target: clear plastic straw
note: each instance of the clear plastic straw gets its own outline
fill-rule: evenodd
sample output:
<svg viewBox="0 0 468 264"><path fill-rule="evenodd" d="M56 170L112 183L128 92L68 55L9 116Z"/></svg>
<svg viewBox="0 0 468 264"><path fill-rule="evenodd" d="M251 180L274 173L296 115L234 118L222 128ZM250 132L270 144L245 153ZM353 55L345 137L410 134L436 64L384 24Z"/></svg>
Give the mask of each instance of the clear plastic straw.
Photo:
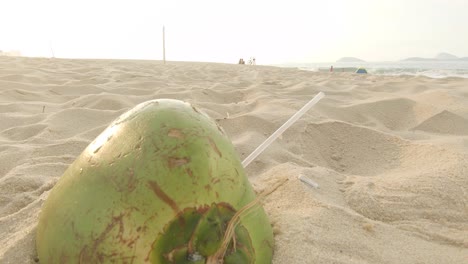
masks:
<svg viewBox="0 0 468 264"><path fill-rule="evenodd" d="M242 162L243 167L245 168L275 140L288 128L294 123L306 112L313 106L321 99L326 95L322 92L320 92L313 98L297 112L288 120L277 130L259 146Z"/></svg>

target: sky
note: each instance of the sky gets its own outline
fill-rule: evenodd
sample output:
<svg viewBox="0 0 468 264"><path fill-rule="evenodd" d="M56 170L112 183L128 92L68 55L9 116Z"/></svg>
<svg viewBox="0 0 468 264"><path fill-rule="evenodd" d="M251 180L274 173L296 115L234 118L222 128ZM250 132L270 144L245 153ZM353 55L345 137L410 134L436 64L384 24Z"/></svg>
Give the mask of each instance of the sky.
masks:
<svg viewBox="0 0 468 264"><path fill-rule="evenodd" d="M346 56L356 57L369 61L390 61L413 57L432 57L441 52L447 52L461 57L468 56L468 0L318 0L268 0L235 0L231 1L217 0L50 0L0 0L0 51L19 50L23 56L71 58L109 58L162 60L162 28L165 27L166 59L178 61L202 61L235 63L241 58L256 57L257 64L276 64L296 62L331 62Z"/></svg>

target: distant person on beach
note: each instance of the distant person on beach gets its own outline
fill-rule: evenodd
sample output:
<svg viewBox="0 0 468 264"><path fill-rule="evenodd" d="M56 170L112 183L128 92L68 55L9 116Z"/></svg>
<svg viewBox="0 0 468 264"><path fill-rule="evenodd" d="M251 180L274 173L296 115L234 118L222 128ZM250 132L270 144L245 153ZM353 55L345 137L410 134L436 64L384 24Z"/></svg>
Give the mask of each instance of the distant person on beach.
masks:
<svg viewBox="0 0 468 264"><path fill-rule="evenodd" d="M242 57L241 59L240 57L239 64L245 64L245 62Z"/></svg>
<svg viewBox="0 0 468 264"><path fill-rule="evenodd" d="M330 72L333 72L333 66L330 67Z"/></svg>
<svg viewBox="0 0 468 264"><path fill-rule="evenodd" d="M253 65L256 65L256 60L254 56L252 60L253 61Z"/></svg>

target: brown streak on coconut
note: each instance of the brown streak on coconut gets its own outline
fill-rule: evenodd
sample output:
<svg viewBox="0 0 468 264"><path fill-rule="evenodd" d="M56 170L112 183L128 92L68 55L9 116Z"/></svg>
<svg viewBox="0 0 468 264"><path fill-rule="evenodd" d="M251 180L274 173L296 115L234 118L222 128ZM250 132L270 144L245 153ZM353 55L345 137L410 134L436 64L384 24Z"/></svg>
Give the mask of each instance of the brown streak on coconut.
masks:
<svg viewBox="0 0 468 264"><path fill-rule="evenodd" d="M190 162L189 158L179 158L171 157L168 159L168 163L170 168L179 167L186 164Z"/></svg>
<svg viewBox="0 0 468 264"><path fill-rule="evenodd" d="M213 140L212 138L208 138L209 143L210 145L213 149L218 155L220 157L222 157L222 154L218 148L216 144Z"/></svg>
<svg viewBox="0 0 468 264"><path fill-rule="evenodd" d="M155 181L148 181L148 183L151 188L158 197L159 198L164 202L170 206L174 211L177 215L180 211L180 210L175 201L170 198L159 186Z"/></svg>
<svg viewBox="0 0 468 264"><path fill-rule="evenodd" d="M118 216L114 217L112 217L112 221L107 225L104 231L100 234L98 238L95 239L93 244L90 249L86 246L81 250L80 255L80 263L87 263L93 261L93 255L97 253L99 245L104 241L106 237L112 230L117 224L121 224L124 215L123 213Z"/></svg>
<svg viewBox="0 0 468 264"><path fill-rule="evenodd" d="M170 137L179 139L183 140L185 138L184 134L179 130L181 129L176 129L174 128L169 130L168 135Z"/></svg>
<svg viewBox="0 0 468 264"><path fill-rule="evenodd" d="M194 177L193 172L190 168L187 168L186 171L188 175L192 178Z"/></svg>

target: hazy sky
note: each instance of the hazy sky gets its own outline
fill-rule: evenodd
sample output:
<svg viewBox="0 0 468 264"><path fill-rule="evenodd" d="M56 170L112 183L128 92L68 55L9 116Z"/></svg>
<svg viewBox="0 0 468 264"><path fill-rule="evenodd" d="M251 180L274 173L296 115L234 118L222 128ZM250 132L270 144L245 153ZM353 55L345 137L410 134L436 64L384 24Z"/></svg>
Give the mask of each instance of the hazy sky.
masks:
<svg viewBox="0 0 468 264"><path fill-rule="evenodd" d="M109 58L162 59L162 25L166 26L166 56L168 60L235 62L242 56L245 60L254 55L259 63L308 62L330 62L344 56L352 56L371 61L396 60L411 56L432 57L441 52L448 52L460 56L468 56L468 0L306 0L302 1L288 0L269 1L239 0L226 1L220 0L189 0L185 1L131 0L0 0L0 51L19 50L23 55L51 57L53 51L56 57L79 58Z"/></svg>

